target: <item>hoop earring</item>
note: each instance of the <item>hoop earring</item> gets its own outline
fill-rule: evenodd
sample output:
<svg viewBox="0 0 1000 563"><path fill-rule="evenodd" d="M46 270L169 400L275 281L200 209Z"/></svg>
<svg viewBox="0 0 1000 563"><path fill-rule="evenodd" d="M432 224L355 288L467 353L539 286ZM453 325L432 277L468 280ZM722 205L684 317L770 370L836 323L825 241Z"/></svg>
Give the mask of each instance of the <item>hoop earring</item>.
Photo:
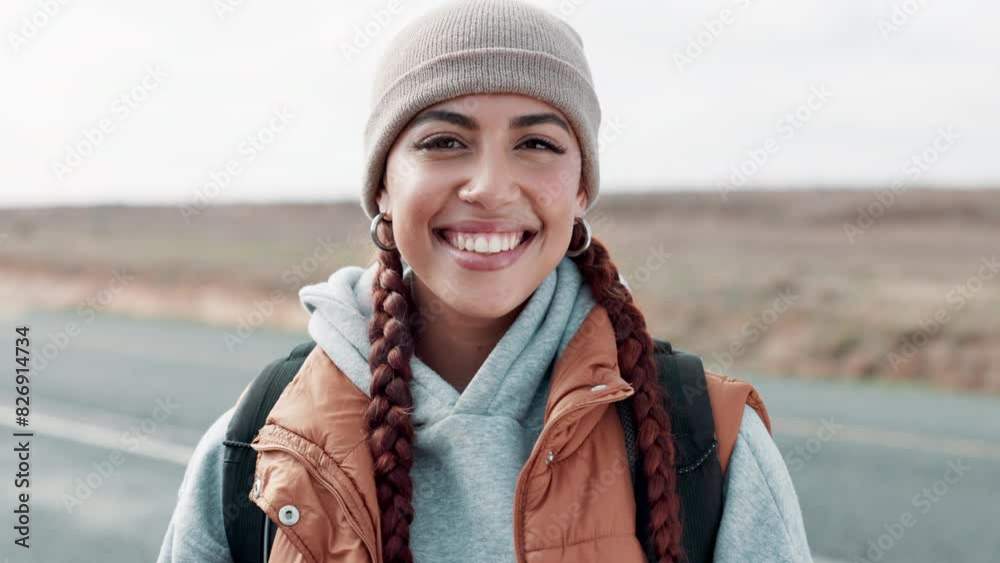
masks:
<svg viewBox="0 0 1000 563"><path fill-rule="evenodd" d="M577 257L588 249L592 240L592 233L591 228L586 219L581 217L578 221L583 224L586 236L584 245L579 250L567 251L566 256L571 257Z"/></svg>
<svg viewBox="0 0 1000 563"><path fill-rule="evenodd" d="M380 211L372 220L370 228L370 236L376 246L382 250L387 251L391 251L396 249L395 242L390 246L383 243L379 238L377 232L379 222L383 220L385 213ZM391 226L391 221L387 220L385 221Z"/></svg>

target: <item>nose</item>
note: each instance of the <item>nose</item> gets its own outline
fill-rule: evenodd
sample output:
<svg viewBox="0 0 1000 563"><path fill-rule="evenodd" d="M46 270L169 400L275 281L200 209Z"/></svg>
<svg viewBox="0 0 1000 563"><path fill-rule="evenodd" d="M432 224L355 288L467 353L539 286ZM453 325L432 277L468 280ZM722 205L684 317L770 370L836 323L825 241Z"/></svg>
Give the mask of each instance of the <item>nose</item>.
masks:
<svg viewBox="0 0 1000 563"><path fill-rule="evenodd" d="M517 201L521 196L521 190L519 185L511 171L507 156L498 146L483 151L477 162L467 185L460 189L459 195L462 200L479 206L488 210L501 209Z"/></svg>

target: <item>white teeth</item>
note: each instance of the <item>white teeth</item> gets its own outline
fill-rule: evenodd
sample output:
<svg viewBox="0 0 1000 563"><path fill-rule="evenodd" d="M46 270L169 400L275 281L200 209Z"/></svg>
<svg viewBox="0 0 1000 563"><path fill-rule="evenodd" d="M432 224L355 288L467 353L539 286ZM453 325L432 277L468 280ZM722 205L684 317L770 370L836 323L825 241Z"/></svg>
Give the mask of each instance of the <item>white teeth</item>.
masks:
<svg viewBox="0 0 1000 563"><path fill-rule="evenodd" d="M523 231L513 233L446 233L446 238L454 247L468 251L489 254L510 250L518 246L523 236Z"/></svg>

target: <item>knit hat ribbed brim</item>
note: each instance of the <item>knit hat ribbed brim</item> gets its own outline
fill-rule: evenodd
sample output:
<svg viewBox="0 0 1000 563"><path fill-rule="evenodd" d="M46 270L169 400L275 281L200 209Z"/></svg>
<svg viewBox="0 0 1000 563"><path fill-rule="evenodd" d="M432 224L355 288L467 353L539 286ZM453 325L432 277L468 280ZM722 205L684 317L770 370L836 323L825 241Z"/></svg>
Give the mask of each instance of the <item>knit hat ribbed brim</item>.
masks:
<svg viewBox="0 0 1000 563"><path fill-rule="evenodd" d="M580 36L567 23L545 10L518 0L460 0L447 3L423 15L398 33L379 60L364 137L366 161L361 204L370 219L378 213L377 198L384 174L387 154L399 134L420 111L439 102L468 94L507 93L531 96L557 108L568 118L580 145L583 186L588 195L588 210L596 203L599 189L597 143L601 112Z"/></svg>

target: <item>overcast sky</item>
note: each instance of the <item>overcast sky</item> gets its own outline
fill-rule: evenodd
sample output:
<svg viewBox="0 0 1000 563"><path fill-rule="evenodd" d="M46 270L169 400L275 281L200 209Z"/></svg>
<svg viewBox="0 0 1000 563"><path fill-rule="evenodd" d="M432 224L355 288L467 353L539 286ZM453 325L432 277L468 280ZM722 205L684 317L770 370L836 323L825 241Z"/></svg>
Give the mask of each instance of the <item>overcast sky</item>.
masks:
<svg viewBox="0 0 1000 563"><path fill-rule="evenodd" d="M536 2L565 17L583 36L604 113L604 141L601 155L603 190L717 188L725 181L730 188L844 185L879 187L900 179L908 185L1000 186L1000 3L983 0L772 0L654 1L540 0ZM375 62L391 35L433 3L408 1L278 3L253 0L93 1L7 0L0 7L0 81L0 205L81 204L100 202L188 202L234 160L239 170L214 201L356 198L361 171L361 138ZM752 171L743 187L732 184L734 167ZM767 160L759 165L745 161L766 148ZM269 128L256 149L245 140ZM936 162L920 167L912 159L925 154Z"/></svg>

